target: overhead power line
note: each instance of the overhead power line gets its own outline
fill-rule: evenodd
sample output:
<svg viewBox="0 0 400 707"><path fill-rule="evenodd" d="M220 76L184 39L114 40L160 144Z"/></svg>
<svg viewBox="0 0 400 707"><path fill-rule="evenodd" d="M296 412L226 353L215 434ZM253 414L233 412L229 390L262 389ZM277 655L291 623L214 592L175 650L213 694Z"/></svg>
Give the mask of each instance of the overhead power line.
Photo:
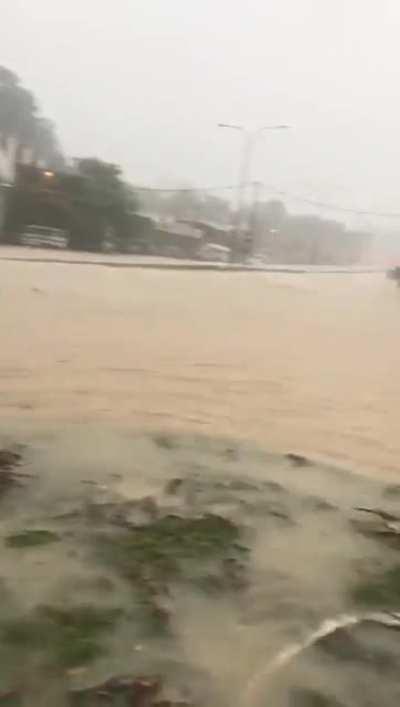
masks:
<svg viewBox="0 0 400 707"><path fill-rule="evenodd" d="M296 194L267 185L263 185L265 190L271 194L283 197L303 203L314 207L337 212L361 216L367 216L379 218L400 219L400 212L382 212L365 209L350 207L334 203L315 200L306 196ZM167 188L143 186L133 186L133 190L143 192L170 193L192 193L217 192L225 190L236 190L238 185L225 185L223 186L193 187ZM253 183L249 183L244 186L249 186Z"/></svg>
<svg viewBox="0 0 400 707"><path fill-rule="evenodd" d="M192 193L197 192L206 192L228 190L233 190L237 189L237 185L228 185L224 186L208 187L168 188L164 188L141 186L133 186L133 189L137 191L154 192L177 193L186 192Z"/></svg>
<svg viewBox="0 0 400 707"><path fill-rule="evenodd" d="M319 201L295 194L273 187L265 186L266 190L271 193L289 198L312 206L329 210L361 216L369 216L385 218L400 218L400 212L382 212L364 209L358 209L328 202Z"/></svg>

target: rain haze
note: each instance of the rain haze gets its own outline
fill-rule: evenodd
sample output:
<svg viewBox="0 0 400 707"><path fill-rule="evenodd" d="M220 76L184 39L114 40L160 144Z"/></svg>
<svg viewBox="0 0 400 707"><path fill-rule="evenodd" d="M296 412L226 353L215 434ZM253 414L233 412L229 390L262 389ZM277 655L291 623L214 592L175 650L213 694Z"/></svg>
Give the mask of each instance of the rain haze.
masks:
<svg viewBox="0 0 400 707"><path fill-rule="evenodd" d="M45 114L55 121L65 149L69 155L94 154L122 165L131 180L140 184L161 185L189 183L199 186L222 185L236 180L240 136L217 130L217 122L232 122L251 127L288 122L293 131L267 135L258 149L253 166L253 176L269 185L297 194L367 210L398 211L400 93L398 83L400 7L396 0L282 0L278 3L253 0L243 4L223 0L202 2L121 0L114 4L89 0L64 2L18 0L8 4L0 31L3 64L11 66L34 91Z"/></svg>
<svg viewBox="0 0 400 707"><path fill-rule="evenodd" d="M13 0L1 14L0 37L0 707L263 707L397 707L400 703L400 443L399 428L400 197L399 121L400 6L397 0L182 1Z"/></svg>

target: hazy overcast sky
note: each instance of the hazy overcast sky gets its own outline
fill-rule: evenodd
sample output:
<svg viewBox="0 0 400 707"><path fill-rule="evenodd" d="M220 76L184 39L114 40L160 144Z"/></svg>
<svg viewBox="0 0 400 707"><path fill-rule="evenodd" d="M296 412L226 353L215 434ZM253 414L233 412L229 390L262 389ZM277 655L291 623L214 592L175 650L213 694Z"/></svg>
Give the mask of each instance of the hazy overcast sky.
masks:
<svg viewBox="0 0 400 707"><path fill-rule="evenodd" d="M193 183L197 185L229 184L236 179L241 135L216 128L218 121L241 123L253 127L276 122L291 123L293 131L267 134L258 147L252 177L292 192L359 207L400 211L400 0L201 0L13 0L2 6L0 32L0 62L17 72L36 95L45 114L55 120L64 149L72 156L95 155L121 164L130 179L144 184Z"/></svg>

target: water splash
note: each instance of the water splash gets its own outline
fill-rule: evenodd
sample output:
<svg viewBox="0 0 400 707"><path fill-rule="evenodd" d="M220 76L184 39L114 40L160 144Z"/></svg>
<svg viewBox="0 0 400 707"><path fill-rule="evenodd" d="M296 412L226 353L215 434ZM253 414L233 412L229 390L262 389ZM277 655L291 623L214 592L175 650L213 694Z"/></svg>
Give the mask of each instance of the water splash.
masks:
<svg viewBox="0 0 400 707"><path fill-rule="evenodd" d="M286 646L262 669L251 678L246 685L241 697L240 704L244 707L248 707L255 704L260 691L265 686L265 682L278 671L286 666L301 653L314 645L320 640L332 634L336 631L368 621L391 627L398 627L400 630L400 612L369 612L356 615L343 614L331 619L326 619L301 642L295 642Z"/></svg>

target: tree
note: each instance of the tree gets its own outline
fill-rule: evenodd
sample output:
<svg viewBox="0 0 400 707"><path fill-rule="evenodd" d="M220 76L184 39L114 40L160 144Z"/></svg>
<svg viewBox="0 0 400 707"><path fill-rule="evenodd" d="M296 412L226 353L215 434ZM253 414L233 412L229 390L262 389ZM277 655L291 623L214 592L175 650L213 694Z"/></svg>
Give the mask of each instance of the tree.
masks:
<svg viewBox="0 0 400 707"><path fill-rule="evenodd" d="M31 144L34 139L36 130L36 119L37 107L32 94L21 86L17 75L4 67L0 67L0 130L5 137L16 137L22 143L27 144Z"/></svg>
<svg viewBox="0 0 400 707"><path fill-rule="evenodd" d="M95 158L85 158L78 161L78 172L77 179L70 184L72 202L77 216L77 226L71 234L71 246L78 249L101 250L107 238L118 251L129 250L130 241L134 239L134 214L137 208L137 203L132 192L122 180L120 167Z"/></svg>
<svg viewBox="0 0 400 707"><path fill-rule="evenodd" d="M128 194L125 184L120 177L120 171L117 166L95 159L84 159L79 162L77 173L55 173L50 176L41 169L30 165L19 165L15 187L11 192L6 225L9 238L12 242L27 224L36 224L63 228L69 233L69 247L81 250L97 251L102 249L106 240L111 241L114 248L120 251L128 250L131 242L136 238L143 237L143 225L136 222L134 217L136 203L132 193Z"/></svg>
<svg viewBox="0 0 400 707"><path fill-rule="evenodd" d="M33 143L33 152L37 155L39 160L44 162L46 166L56 171L61 170L65 167L65 162L55 129L54 124L48 119L39 117L36 121L36 131Z"/></svg>
<svg viewBox="0 0 400 707"><path fill-rule="evenodd" d="M63 189L61 176L57 175L50 177L41 169L33 165L18 164L14 188L9 190L9 195L5 223L5 239L12 243L18 242L19 235L26 225L33 224L61 228L71 232L74 221L74 216L70 199L68 193Z"/></svg>
<svg viewBox="0 0 400 707"><path fill-rule="evenodd" d="M34 161L43 161L50 169L59 169L63 164L63 158L53 124L48 120L39 115L37 105L33 94L22 86L17 75L7 68L0 66L0 133L4 138L15 137L20 146L31 148Z"/></svg>

